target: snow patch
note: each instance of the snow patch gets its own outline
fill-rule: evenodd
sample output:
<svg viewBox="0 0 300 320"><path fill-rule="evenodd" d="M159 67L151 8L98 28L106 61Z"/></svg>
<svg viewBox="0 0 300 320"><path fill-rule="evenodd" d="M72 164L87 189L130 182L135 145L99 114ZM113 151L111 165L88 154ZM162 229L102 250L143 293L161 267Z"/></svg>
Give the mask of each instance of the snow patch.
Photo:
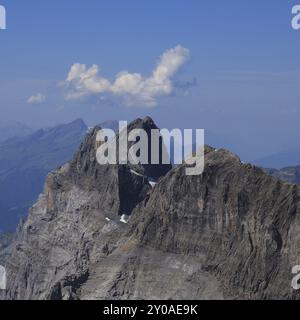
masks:
<svg viewBox="0 0 300 320"><path fill-rule="evenodd" d="M128 222L129 216L125 214L124 213L121 217L120 222L127 224Z"/></svg>
<svg viewBox="0 0 300 320"><path fill-rule="evenodd" d="M156 185L157 183L158 182L149 181L149 183L153 189Z"/></svg>
<svg viewBox="0 0 300 320"><path fill-rule="evenodd" d="M142 177L144 178L145 176L131 169L130 172L137 176Z"/></svg>
<svg viewBox="0 0 300 320"><path fill-rule="evenodd" d="M153 178L148 178L148 181L152 188L154 188L156 186L157 182L158 181Z"/></svg>

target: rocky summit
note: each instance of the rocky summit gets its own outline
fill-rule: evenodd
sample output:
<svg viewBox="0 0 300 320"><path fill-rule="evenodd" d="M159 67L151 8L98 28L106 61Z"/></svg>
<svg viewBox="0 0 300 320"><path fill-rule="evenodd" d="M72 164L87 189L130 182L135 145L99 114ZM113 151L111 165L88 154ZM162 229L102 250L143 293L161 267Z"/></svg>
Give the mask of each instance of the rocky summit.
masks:
<svg viewBox="0 0 300 320"><path fill-rule="evenodd" d="M20 226L14 241L13 251L6 264L7 282L6 299L175 299L300 299L300 294L291 287L292 267L300 263L300 188L293 184L282 182L254 166L242 163L238 157L226 150L205 147L205 170L201 176L186 176L186 164L174 167L159 164L151 166L109 165L99 165L96 160L96 135L100 127L90 131L72 161L48 175L43 193L30 211L28 219ZM157 128L151 118L135 120L128 128ZM152 186L149 180L155 176L157 184Z"/></svg>

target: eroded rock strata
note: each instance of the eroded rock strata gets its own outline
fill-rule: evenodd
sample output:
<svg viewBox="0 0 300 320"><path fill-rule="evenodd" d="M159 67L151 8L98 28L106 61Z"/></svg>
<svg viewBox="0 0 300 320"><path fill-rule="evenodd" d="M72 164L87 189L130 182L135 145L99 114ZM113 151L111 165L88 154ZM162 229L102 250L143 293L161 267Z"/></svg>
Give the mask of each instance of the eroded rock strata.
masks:
<svg viewBox="0 0 300 320"><path fill-rule="evenodd" d="M129 165L100 166L96 160L95 137L98 127L89 134L72 161L48 176L44 192L30 211L28 219L19 229L12 254L7 263L8 282L7 299L250 299L299 299L299 293L291 288L292 267L300 262L300 189L295 185L282 182L268 175L258 168L241 162L239 158L228 151L206 147L204 174L197 176L186 176L184 164L175 168L158 166L134 168L142 175L135 174ZM130 127L155 128L152 118L134 121ZM149 173L159 179L153 189L148 182ZM122 214L130 216L127 224L119 221Z"/></svg>

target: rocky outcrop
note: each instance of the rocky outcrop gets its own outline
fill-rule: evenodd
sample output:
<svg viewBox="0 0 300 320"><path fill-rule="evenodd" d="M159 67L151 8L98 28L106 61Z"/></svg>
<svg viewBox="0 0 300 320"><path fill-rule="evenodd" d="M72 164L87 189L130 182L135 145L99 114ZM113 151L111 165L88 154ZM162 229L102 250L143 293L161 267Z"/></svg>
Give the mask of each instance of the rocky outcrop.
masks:
<svg viewBox="0 0 300 320"><path fill-rule="evenodd" d="M248 164L243 164L238 157L225 150L206 148L204 173L199 176L185 176L186 164L170 169L158 165L149 168L120 165L99 166L96 161L95 142L96 127L87 137L73 161L48 176L44 193L32 208L28 219L20 228L13 253L7 264L8 282L7 299L247 299L299 299L299 293L291 288L292 266L299 264L300 250L300 189L295 185L282 182L266 174L260 169ZM135 121L130 127L155 127L154 122L149 118ZM147 179L149 173L160 178L156 186L152 189ZM119 221L122 214L130 216L128 224Z"/></svg>
<svg viewBox="0 0 300 320"><path fill-rule="evenodd" d="M292 267L300 263L300 189L295 185L282 182L265 174L262 170L249 164L244 164L235 156L227 151L208 148L206 152L204 173L200 176L185 177L184 165L170 172L159 184L148 199L139 206L134 214L132 232L141 245L172 253L203 257L202 270L214 276L221 284L224 296L243 299L283 299L300 298L299 293L291 288Z"/></svg>
<svg viewBox="0 0 300 320"><path fill-rule="evenodd" d="M82 283L88 278L90 265L97 262L101 257L109 254L118 244L121 239L122 232L126 226L120 219L123 215L129 216L135 205L143 200L151 188L146 176L133 173L129 165L99 165L96 159L96 136L101 127L95 127L87 136L73 160L56 171L49 174L46 181L44 192L39 198L38 202L31 208L29 216L24 225L20 226L13 253L7 265L9 277L7 297L11 299L70 299L77 298L77 291ZM154 125L151 119L137 120L133 125L137 127L149 129ZM160 170L167 170L157 165L157 177L160 177ZM141 167L139 172L148 172Z"/></svg>
<svg viewBox="0 0 300 320"><path fill-rule="evenodd" d="M262 170L249 164L243 164L238 157L225 150L218 150L207 147L206 152L206 165L204 173L200 176L185 176L185 165L173 169L162 179L147 198L134 209L130 224L130 230L122 237L124 242L113 252L100 263L95 265L91 278L82 286L81 299L255 299L300 299L299 292L292 289L291 282L293 277L292 268L299 263L300 238L299 233L300 219L300 190L297 186L282 182L265 174Z"/></svg>

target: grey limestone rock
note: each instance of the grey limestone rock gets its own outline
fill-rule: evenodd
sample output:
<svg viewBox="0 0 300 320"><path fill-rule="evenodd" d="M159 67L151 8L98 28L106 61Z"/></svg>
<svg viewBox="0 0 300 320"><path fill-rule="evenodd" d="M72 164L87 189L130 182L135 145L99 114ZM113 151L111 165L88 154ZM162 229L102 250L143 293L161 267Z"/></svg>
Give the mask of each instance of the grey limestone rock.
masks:
<svg viewBox="0 0 300 320"><path fill-rule="evenodd" d="M143 176L133 174L129 165L98 166L95 156L95 129L87 137L73 161L48 176L43 194L32 208L27 220L19 229L12 254L6 265L8 277L7 299L247 299L299 299L299 293L291 288L292 267L300 262L300 189L296 185L282 182L250 164L243 164L238 157L225 150L207 147L205 153L205 170L201 176L185 176L186 163L173 169L159 166L150 168L141 167L136 168ZM150 118L135 121L134 126L155 126ZM152 189L146 178L147 174L152 176L156 174L160 179ZM127 224L119 221L122 214L130 216Z"/></svg>

